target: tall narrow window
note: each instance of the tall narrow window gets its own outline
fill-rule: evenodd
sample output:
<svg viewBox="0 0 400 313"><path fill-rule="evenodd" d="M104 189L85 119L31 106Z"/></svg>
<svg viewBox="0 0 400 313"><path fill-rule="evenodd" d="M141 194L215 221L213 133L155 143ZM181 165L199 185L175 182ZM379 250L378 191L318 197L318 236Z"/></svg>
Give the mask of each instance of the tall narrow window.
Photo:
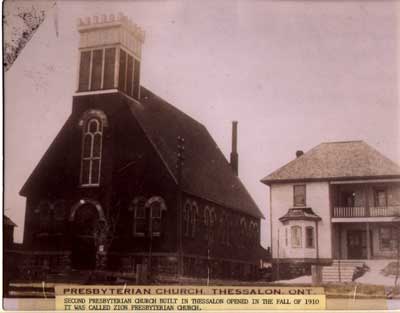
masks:
<svg viewBox="0 0 400 313"><path fill-rule="evenodd" d="M128 96L132 96L133 84L133 57L129 55L128 54L127 63L127 89L126 87Z"/></svg>
<svg viewBox="0 0 400 313"><path fill-rule="evenodd" d="M299 226L292 226L291 229L291 245L293 248L297 248L302 246L302 228Z"/></svg>
<svg viewBox="0 0 400 313"><path fill-rule="evenodd" d="M293 186L294 202L294 206L305 206L306 204L306 186L304 185L295 185Z"/></svg>
<svg viewBox="0 0 400 313"><path fill-rule="evenodd" d="M143 197L138 197L133 200L134 220L134 236L142 237L145 236L146 228L146 207L145 209L146 199Z"/></svg>
<svg viewBox="0 0 400 313"><path fill-rule="evenodd" d="M285 245L287 248L288 244L288 230L286 226L285 228Z"/></svg>
<svg viewBox="0 0 400 313"><path fill-rule="evenodd" d="M166 206L164 200L160 197L154 196L156 197L151 197L146 203L146 207L149 211L149 218L150 216L149 225L149 230L150 234L152 237L156 237L161 235L162 227L162 212L166 210Z"/></svg>
<svg viewBox="0 0 400 313"><path fill-rule="evenodd" d="M104 72L103 85L103 89L110 89L115 87L114 84L115 69L116 49L114 48L106 48L105 51Z"/></svg>
<svg viewBox="0 0 400 313"><path fill-rule="evenodd" d="M103 49L93 50L92 60L92 64L91 85L91 90L97 90L101 89L102 72L103 60Z"/></svg>
<svg viewBox="0 0 400 313"><path fill-rule="evenodd" d="M103 125L102 120L96 117L92 117L87 120L83 130L83 141L81 173L81 186L97 186L100 184L102 145Z"/></svg>
<svg viewBox="0 0 400 313"><path fill-rule="evenodd" d="M119 76L119 89L123 91L126 91L126 55L127 55L125 51L121 49L120 51Z"/></svg>
<svg viewBox="0 0 400 313"><path fill-rule="evenodd" d="M306 239L305 237L306 248L314 248L314 228L311 226L309 226L305 228L305 233Z"/></svg>
<svg viewBox="0 0 400 313"><path fill-rule="evenodd" d="M190 228L190 215L191 205L189 201L187 201L184 208L183 217L184 236L189 236Z"/></svg>
<svg viewBox="0 0 400 313"><path fill-rule="evenodd" d="M52 212L52 208L50 202L46 201L42 201L39 205L40 231L43 232L49 232L51 229L51 223L52 215L51 217Z"/></svg>
<svg viewBox="0 0 400 313"><path fill-rule="evenodd" d="M211 208L207 206L206 206L204 210L204 215L205 235L205 239L210 242L213 241L214 237L214 224L216 220L216 215L215 210L212 206Z"/></svg>
<svg viewBox="0 0 400 313"><path fill-rule="evenodd" d="M135 99L139 99L139 95L140 91L139 92L140 86L140 63L139 61L135 59L134 62L134 74L133 85L134 83L133 90L133 96Z"/></svg>
<svg viewBox="0 0 400 313"><path fill-rule="evenodd" d="M191 235L193 239L196 235L196 228L197 216L199 213L199 209L196 202L193 202L192 207L190 211L190 223L192 227L191 231Z"/></svg>
<svg viewBox="0 0 400 313"><path fill-rule="evenodd" d="M81 52L80 64L79 79L79 88L78 86L79 91L85 91L89 90L90 71L91 57L91 51L85 51Z"/></svg>

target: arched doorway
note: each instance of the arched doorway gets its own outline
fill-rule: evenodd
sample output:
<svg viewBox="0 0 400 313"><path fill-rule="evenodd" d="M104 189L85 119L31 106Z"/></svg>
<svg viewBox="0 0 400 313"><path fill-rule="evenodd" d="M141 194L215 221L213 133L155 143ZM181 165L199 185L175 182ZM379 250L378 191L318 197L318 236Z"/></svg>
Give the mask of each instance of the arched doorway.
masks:
<svg viewBox="0 0 400 313"><path fill-rule="evenodd" d="M74 207L70 218L71 226L71 264L73 269L87 270L94 269L96 265L96 258L97 248L95 242L95 231L100 217L99 214L99 206L91 202L81 201L79 206Z"/></svg>

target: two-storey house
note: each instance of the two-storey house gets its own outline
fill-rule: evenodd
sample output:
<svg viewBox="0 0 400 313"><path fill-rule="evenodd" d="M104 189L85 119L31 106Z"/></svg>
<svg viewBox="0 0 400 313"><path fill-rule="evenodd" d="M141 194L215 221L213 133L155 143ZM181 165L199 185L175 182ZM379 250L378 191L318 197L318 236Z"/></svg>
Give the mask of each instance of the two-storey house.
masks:
<svg viewBox="0 0 400 313"><path fill-rule="evenodd" d="M262 179L263 183L270 187L270 223L272 254L275 266L282 277L309 273L311 264L329 264L336 259L373 259L395 257L395 247L397 240L393 224L395 217L400 215L400 167L363 141L351 141L347 142L334 142L322 143L304 154L298 150L294 160Z"/></svg>

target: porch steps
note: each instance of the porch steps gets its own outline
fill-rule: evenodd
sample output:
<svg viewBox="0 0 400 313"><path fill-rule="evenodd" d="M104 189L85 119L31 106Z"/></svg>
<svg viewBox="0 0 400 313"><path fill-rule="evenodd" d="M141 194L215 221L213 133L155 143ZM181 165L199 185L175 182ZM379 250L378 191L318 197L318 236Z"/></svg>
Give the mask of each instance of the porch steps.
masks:
<svg viewBox="0 0 400 313"><path fill-rule="evenodd" d="M322 282L353 282L353 275L356 267L362 267L365 263L364 261L352 260L334 260L330 266L324 266L322 269Z"/></svg>

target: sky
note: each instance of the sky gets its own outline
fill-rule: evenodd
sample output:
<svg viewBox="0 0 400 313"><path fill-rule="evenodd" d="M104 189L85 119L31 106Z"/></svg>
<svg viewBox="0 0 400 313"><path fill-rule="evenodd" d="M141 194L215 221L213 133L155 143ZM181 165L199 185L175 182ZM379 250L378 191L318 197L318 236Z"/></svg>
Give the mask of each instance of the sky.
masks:
<svg viewBox="0 0 400 313"><path fill-rule="evenodd" d="M141 84L205 125L229 161L232 119L238 121L239 176L266 217L269 216L268 187L259 182L262 178L295 158L296 149L307 151L322 142L333 141L364 140L394 161L400 161L399 60L399 5L392 1L208 1L59 1L48 13L45 20L28 43L5 76L5 213L17 223L16 241L22 241L25 206L25 198L18 196L19 191L71 112L73 95L77 87L78 45L77 19L81 17L122 12L147 32L142 54ZM269 245L268 218L262 222L261 242L265 246Z"/></svg>

